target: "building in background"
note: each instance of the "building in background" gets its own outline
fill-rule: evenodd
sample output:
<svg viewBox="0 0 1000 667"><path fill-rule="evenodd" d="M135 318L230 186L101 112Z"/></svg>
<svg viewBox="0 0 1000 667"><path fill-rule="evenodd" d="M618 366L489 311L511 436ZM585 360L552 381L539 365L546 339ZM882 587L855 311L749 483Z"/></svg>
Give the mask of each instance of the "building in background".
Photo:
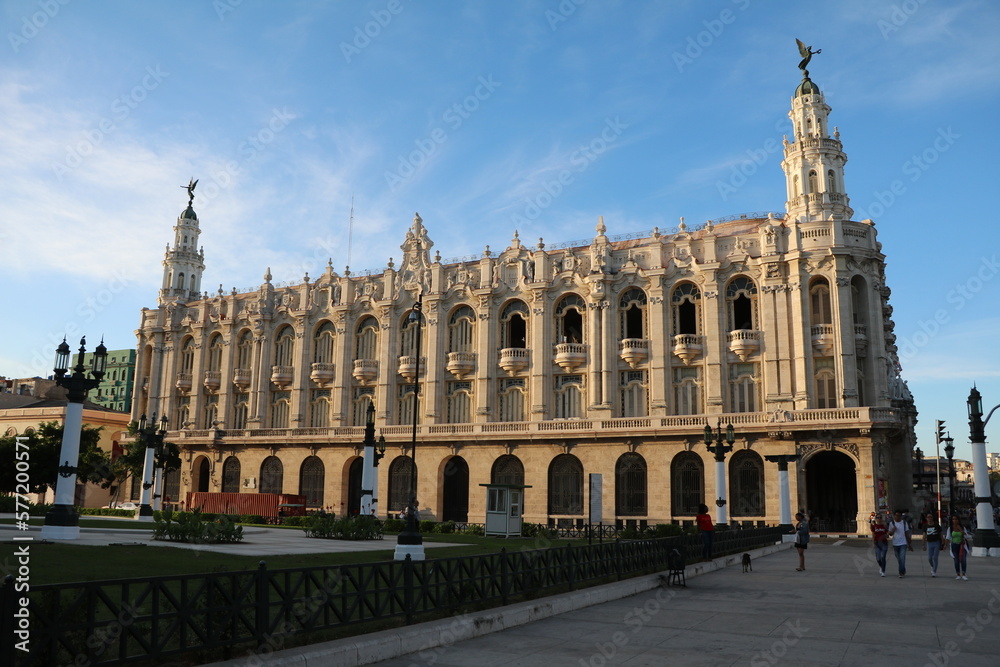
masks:
<svg viewBox="0 0 1000 667"><path fill-rule="evenodd" d="M778 468L766 455L799 455L789 467L793 507L810 512L818 529L852 529L873 510L911 506L915 406L899 370L882 246L872 220L853 221L844 179L845 153L822 92L805 73L790 102L794 134L784 142L785 210L778 212L736 215L693 226L611 236L600 218L593 238L569 243L524 245L515 231L507 248L465 260L442 260L419 215L405 233L400 260L376 275L338 274L331 265L318 277L276 286L268 269L257 291L201 293L205 258L192 199L177 220L166 256L158 306L141 313L132 417L159 412L169 416L170 439L182 447L183 468L164 492L179 498L189 491L302 493L309 506L356 512L360 502L362 437L369 404L389 447L378 473L382 509L396 513L406 502L415 465L422 517L482 523L485 513L484 482L526 484L525 521L574 525L588 520L588 473L603 474L603 521L650 524L693 520L699 504L718 499L714 460L704 444L704 428L733 423L737 445L726 458L730 520L734 523L778 523ZM410 451L415 393L418 444L415 464ZM421 350L411 312L422 301ZM419 358L419 391L413 383Z"/></svg>
<svg viewBox="0 0 1000 667"><path fill-rule="evenodd" d="M107 355L107 371L99 386L90 392L90 400L96 404L111 410L122 412L127 412L131 410L135 369L136 350L132 349L122 349L120 350L108 350ZM93 353L85 353L84 365L89 368L92 363Z"/></svg>

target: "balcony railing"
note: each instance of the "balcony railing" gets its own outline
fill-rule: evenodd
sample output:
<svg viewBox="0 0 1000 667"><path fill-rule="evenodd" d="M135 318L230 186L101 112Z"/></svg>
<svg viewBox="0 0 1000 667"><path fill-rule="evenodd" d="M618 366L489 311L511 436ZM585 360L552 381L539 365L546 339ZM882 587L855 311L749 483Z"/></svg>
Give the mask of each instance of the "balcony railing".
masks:
<svg viewBox="0 0 1000 667"><path fill-rule="evenodd" d="M310 378L321 387L324 387L334 379L335 373L335 367L333 363L316 362L311 365Z"/></svg>
<svg viewBox="0 0 1000 667"><path fill-rule="evenodd" d="M176 384L176 388L183 393L189 393L192 387L192 377L190 372L180 372L177 377Z"/></svg>
<svg viewBox="0 0 1000 667"><path fill-rule="evenodd" d="M472 352L449 352L446 369L456 377L461 380L467 375L475 370L476 353Z"/></svg>
<svg viewBox="0 0 1000 667"><path fill-rule="evenodd" d="M573 432L576 438L585 433L597 436L628 432L629 437L700 434L706 424L729 423L746 431L768 432L779 427L784 431L827 429L832 426L855 427L901 424L903 417L894 408L855 407L761 412L586 419L417 425L418 437L430 440L440 440L442 436L460 434L472 440L480 436L485 440L499 434L513 434L522 435ZM352 444L364 435L364 427L360 426L247 429L217 429L210 431L171 431L168 437L231 439L261 438L270 441L313 440L318 437L329 443ZM411 437L413 426L407 425L386 425L380 431L390 439Z"/></svg>
<svg viewBox="0 0 1000 667"><path fill-rule="evenodd" d="M627 338L620 341L620 357L630 365L633 369L647 360L649 356L650 341L646 339Z"/></svg>
<svg viewBox="0 0 1000 667"><path fill-rule="evenodd" d="M727 339L729 343L729 349L743 361L760 350L760 344L761 332L756 330L739 329L731 331L727 334Z"/></svg>
<svg viewBox="0 0 1000 667"><path fill-rule="evenodd" d="M203 385L211 392L215 392L221 387L221 371L213 370L205 370Z"/></svg>
<svg viewBox="0 0 1000 667"><path fill-rule="evenodd" d="M700 357L704 353L703 337L698 335L690 334L678 334L673 337L673 353L686 365Z"/></svg>
<svg viewBox="0 0 1000 667"><path fill-rule="evenodd" d="M555 363L561 367L565 372L572 372L577 368L585 364L587 360L587 345L576 343L560 343L555 346Z"/></svg>
<svg viewBox="0 0 1000 667"><path fill-rule="evenodd" d="M811 326L811 337L814 350L823 356L830 356L835 346L835 341L834 326L831 324L817 324Z"/></svg>
<svg viewBox="0 0 1000 667"><path fill-rule="evenodd" d="M277 366L272 366L271 382L281 388L285 388L291 384L294 378L294 366Z"/></svg>
<svg viewBox="0 0 1000 667"><path fill-rule="evenodd" d="M525 348L503 348L500 352L499 366L510 375L515 375L528 367L529 361L529 351Z"/></svg>
<svg viewBox="0 0 1000 667"><path fill-rule="evenodd" d="M233 384L242 389L246 389L250 385L252 377L251 369L234 369Z"/></svg>
<svg viewBox="0 0 1000 667"><path fill-rule="evenodd" d="M363 384L367 384L374 380L378 374L378 361L374 359L359 359L354 361L353 368L353 377L359 382Z"/></svg>

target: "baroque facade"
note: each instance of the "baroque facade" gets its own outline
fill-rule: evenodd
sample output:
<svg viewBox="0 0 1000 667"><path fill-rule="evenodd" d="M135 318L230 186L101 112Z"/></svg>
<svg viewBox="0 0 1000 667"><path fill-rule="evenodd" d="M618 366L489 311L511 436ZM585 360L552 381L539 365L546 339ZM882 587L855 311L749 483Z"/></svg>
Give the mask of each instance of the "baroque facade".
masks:
<svg viewBox="0 0 1000 667"><path fill-rule="evenodd" d="M732 522L779 522L778 469L766 456L799 455L789 466L792 506L812 512L820 527L847 529L877 507L908 506L912 499L910 464L916 416L912 398L900 377L882 249L872 220L854 221L844 185L845 154L822 93L806 72L792 99L793 138L784 140L785 211L738 216L678 229L610 237L601 218L590 241L526 247L515 233L506 249L463 261L442 261L420 217L415 216L402 244L402 259L377 275L338 274L330 264L323 275L276 287L268 270L257 292L201 292L205 253L198 249L200 227L191 201L178 219L166 256L158 306L141 313L132 416L158 411L170 417L170 439L182 446L184 466L164 493L180 499L187 490L302 493L310 506L351 513L360 507L362 437L369 404L388 446L379 471L379 514L398 511L408 499L412 471L411 438L416 437L417 494L425 518L483 522L486 482L526 484L524 518L534 522L580 523L590 518L590 473L603 475L601 518L604 522L662 523L692 519L698 506L726 496ZM726 460L728 494L720 493L703 429L732 423L736 444Z"/></svg>

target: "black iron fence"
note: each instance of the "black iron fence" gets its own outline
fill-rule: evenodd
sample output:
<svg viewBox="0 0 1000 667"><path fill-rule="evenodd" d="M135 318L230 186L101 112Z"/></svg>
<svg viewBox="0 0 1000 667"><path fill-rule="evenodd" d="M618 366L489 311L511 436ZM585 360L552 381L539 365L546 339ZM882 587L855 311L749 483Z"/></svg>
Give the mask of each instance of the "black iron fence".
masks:
<svg viewBox="0 0 1000 667"><path fill-rule="evenodd" d="M14 617L16 594L11 576L0 587L0 633L3 637L0 665L126 664L198 651L216 651L214 658L264 654L282 648L289 637L309 632L342 628L390 618L409 625L427 613L499 604L666 569L671 550L679 549L691 563L701 556L701 542L698 536L684 535L674 537L504 551L500 553L419 561L394 561L364 564L269 570L263 561L256 571L231 572L32 586L25 624L30 630L30 654L22 654L11 639L21 620ZM715 538L715 554L736 553L780 542L782 532L777 528L719 531Z"/></svg>

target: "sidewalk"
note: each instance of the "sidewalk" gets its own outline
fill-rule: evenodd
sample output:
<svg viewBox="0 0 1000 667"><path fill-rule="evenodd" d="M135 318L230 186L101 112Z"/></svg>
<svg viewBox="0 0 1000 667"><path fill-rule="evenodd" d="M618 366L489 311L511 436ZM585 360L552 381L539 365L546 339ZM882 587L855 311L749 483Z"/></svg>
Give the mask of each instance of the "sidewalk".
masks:
<svg viewBox="0 0 1000 667"><path fill-rule="evenodd" d="M367 665L381 657L383 667L426 667L514 665L532 667L631 665L687 665L811 666L994 667L1000 663L1000 558L969 558L969 581L955 581L952 558L942 555L937 579L931 577L925 554L918 549L908 555L908 575L900 580L891 554L886 578L880 578L867 540L813 540L806 554L806 572L796 572L797 556L787 545L768 549L770 555L754 556L752 572L744 574L736 557L689 566L688 588L660 588L656 577L642 577L592 589L400 629L220 663L227 665ZM596 600L602 603L557 613ZM559 615L532 620L553 611ZM630 588L638 594L621 597Z"/></svg>

